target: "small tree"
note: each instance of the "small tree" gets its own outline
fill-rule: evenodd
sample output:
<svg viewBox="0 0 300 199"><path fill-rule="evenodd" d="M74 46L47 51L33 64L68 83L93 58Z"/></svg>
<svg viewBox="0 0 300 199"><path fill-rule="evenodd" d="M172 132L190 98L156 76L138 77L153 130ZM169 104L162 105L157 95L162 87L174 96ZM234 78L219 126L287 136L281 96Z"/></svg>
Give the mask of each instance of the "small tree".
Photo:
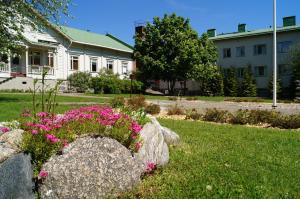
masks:
<svg viewBox="0 0 300 199"><path fill-rule="evenodd" d="M236 71L235 67L231 66L230 68L224 69L224 92L225 96L227 96L236 97L238 93L238 82L237 78Z"/></svg>
<svg viewBox="0 0 300 199"><path fill-rule="evenodd" d="M291 97L297 97L299 98L300 96L296 96L296 92L297 93L300 93L300 92L296 90L300 90L300 83L299 85L300 79L300 43L297 43L294 48L290 51L290 62L293 67L293 74L291 79L290 88Z"/></svg>
<svg viewBox="0 0 300 199"><path fill-rule="evenodd" d="M77 72L72 74L68 77L68 80L71 87L75 88L77 92L85 92L89 87L89 82L91 77L90 73L86 72Z"/></svg>
<svg viewBox="0 0 300 199"><path fill-rule="evenodd" d="M251 70L251 66L249 66L244 70L243 74L243 78L240 85L240 91L239 95L243 97L255 97L257 95L256 82L254 78Z"/></svg>
<svg viewBox="0 0 300 199"><path fill-rule="evenodd" d="M274 86L273 81L273 76L274 78L273 73L269 80L268 85L269 97L272 97L273 93L273 84ZM277 78L276 87L277 87L276 90L278 92L276 92L279 97L281 97L282 87L282 82L280 78Z"/></svg>

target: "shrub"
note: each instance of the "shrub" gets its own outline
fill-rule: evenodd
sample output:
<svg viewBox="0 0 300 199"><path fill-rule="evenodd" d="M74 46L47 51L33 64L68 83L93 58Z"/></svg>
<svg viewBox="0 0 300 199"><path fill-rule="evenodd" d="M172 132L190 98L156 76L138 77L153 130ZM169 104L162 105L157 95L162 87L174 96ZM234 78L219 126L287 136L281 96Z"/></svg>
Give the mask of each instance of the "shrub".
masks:
<svg viewBox="0 0 300 199"><path fill-rule="evenodd" d="M196 109L192 109L191 111L186 111L186 118L185 119L199 120L202 119L203 115L199 113L198 113Z"/></svg>
<svg viewBox="0 0 300 199"><path fill-rule="evenodd" d="M225 110L218 110L215 108L211 109L206 109L206 112L203 117L203 120L208 121L224 123L228 121L229 121L232 116L232 115L229 111Z"/></svg>
<svg viewBox="0 0 300 199"><path fill-rule="evenodd" d="M249 121L249 112L248 110L244 110L240 109L231 117L230 122L233 124L241 124L243 125L248 123Z"/></svg>
<svg viewBox="0 0 300 199"><path fill-rule="evenodd" d="M280 115L280 113L275 111L261 110L250 110L249 113L249 119L248 123L251 124L268 123L270 124L271 123L273 119L278 118Z"/></svg>
<svg viewBox="0 0 300 199"><path fill-rule="evenodd" d="M124 106L125 105L125 101L124 97L115 97L110 100L110 105L114 108L119 108Z"/></svg>
<svg viewBox="0 0 300 199"><path fill-rule="evenodd" d="M189 96L191 97L186 97L186 100L190 101L194 101L199 99L198 98L194 96L195 97Z"/></svg>
<svg viewBox="0 0 300 199"><path fill-rule="evenodd" d="M181 108L177 106L177 104L174 106L169 107L167 114L168 115L183 115L184 113L184 112Z"/></svg>
<svg viewBox="0 0 300 199"><path fill-rule="evenodd" d="M49 159L54 154L60 151L77 137L81 135L103 136L110 137L116 140L133 151L137 151L141 147L141 142L139 132L142 127L134 120L122 113L116 113L110 108L95 106L91 106L87 107L83 107L66 112L63 116L54 115L44 112L37 113L37 119L28 118L27 122L23 122L21 125L25 131L22 146L23 150L31 154L35 168L35 174L38 173L43 163Z"/></svg>
<svg viewBox="0 0 300 199"><path fill-rule="evenodd" d="M234 97L237 96L238 88L238 83L236 74L236 70L233 66L227 69L224 69L224 92L225 96L230 96Z"/></svg>
<svg viewBox="0 0 300 199"><path fill-rule="evenodd" d="M255 97L257 94L256 86L256 82L254 78L253 77L251 70L251 66L249 66L244 70L243 74L243 78L241 82L241 84L239 90L239 96L246 97Z"/></svg>
<svg viewBox="0 0 300 199"><path fill-rule="evenodd" d="M161 110L159 105L155 104L150 104L146 106L145 111L146 113L153 114L159 114Z"/></svg>
<svg viewBox="0 0 300 199"><path fill-rule="evenodd" d="M300 114L296 115L278 115L278 116L273 118L271 122L271 126L285 129L296 129L300 128Z"/></svg>
<svg viewBox="0 0 300 199"><path fill-rule="evenodd" d="M141 95L137 96L135 96L131 98L130 97L127 101L127 106L132 110L139 110L137 109L145 108L147 104L146 105L145 97Z"/></svg>
<svg viewBox="0 0 300 199"><path fill-rule="evenodd" d="M81 93L86 91L89 87L89 82L91 77L90 73L86 72L77 72L70 75L69 74L68 80L71 87L75 88L77 92L81 92Z"/></svg>
<svg viewBox="0 0 300 199"><path fill-rule="evenodd" d="M173 101L177 101L178 98L173 96L171 96L167 98L169 99L167 100Z"/></svg>

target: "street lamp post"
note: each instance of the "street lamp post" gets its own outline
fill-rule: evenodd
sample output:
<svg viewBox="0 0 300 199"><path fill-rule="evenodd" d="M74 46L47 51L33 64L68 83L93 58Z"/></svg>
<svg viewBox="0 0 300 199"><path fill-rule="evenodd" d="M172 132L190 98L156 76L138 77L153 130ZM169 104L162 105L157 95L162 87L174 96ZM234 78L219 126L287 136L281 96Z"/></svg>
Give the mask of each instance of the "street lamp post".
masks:
<svg viewBox="0 0 300 199"><path fill-rule="evenodd" d="M277 107L277 35L276 28L277 30L276 7L276 0L273 0L273 103L272 107L275 108Z"/></svg>

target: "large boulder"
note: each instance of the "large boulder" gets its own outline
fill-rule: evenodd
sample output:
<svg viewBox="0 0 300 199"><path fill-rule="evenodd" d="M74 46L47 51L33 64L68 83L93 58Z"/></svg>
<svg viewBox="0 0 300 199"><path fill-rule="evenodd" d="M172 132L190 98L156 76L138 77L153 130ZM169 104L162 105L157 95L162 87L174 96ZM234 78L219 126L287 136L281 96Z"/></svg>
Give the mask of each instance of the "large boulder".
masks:
<svg viewBox="0 0 300 199"><path fill-rule="evenodd" d="M166 127L161 127L161 130L164 137L165 142L169 145L174 145L174 146L179 144L180 140L180 137L173 131Z"/></svg>
<svg viewBox="0 0 300 199"><path fill-rule="evenodd" d="M12 156L2 163L0 165L0 198L7 199L5 198L22 199L34 199L34 191L33 193L34 184L32 180L33 174L30 156L22 153Z"/></svg>
<svg viewBox="0 0 300 199"><path fill-rule="evenodd" d="M140 133L141 137L143 140L143 145L140 149L135 155L135 157L139 159L143 164L145 170L146 170L149 163L153 163L158 166L163 166L167 164L169 160L169 152L168 147L164 140L164 137L161 131L161 127L160 127L159 123L151 122L152 123L147 123L143 128Z"/></svg>
<svg viewBox="0 0 300 199"><path fill-rule="evenodd" d="M19 149L22 141L22 138L24 130L20 129L16 129L12 130L6 133L3 133L0 137L0 142L4 142L8 143L17 150Z"/></svg>
<svg viewBox="0 0 300 199"><path fill-rule="evenodd" d="M142 165L134 158L128 149L115 140L108 138L96 138L87 137L78 139L72 143L64 150L62 155L56 155L50 158L48 162L44 164L42 170L48 172L48 177L46 177L39 189L40 197L50 199L62 198L66 199L81 198L87 198L92 199L108 197L114 197L119 193L130 189L140 181L140 177L143 171Z"/></svg>

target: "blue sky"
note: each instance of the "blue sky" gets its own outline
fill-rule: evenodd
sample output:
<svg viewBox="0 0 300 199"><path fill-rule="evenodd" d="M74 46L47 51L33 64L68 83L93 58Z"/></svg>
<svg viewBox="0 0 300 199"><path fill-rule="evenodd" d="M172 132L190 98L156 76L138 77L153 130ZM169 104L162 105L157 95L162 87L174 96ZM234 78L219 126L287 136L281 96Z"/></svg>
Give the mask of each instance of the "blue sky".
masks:
<svg viewBox="0 0 300 199"><path fill-rule="evenodd" d="M143 22L147 21L151 22L154 16L162 16L166 13L170 14L173 13L190 19L193 28L200 34L211 28L216 28L218 33L236 31L238 23L246 23L249 30L269 27L272 23L272 0L185 0L73 0L73 4L70 8L70 14L73 18L63 18L60 23L73 27L103 34L108 33L112 34L124 41L132 45L134 42L132 38L134 34L134 22L139 21ZM296 15L298 24L300 24L300 0L277 0L278 8L278 26L282 26L282 17Z"/></svg>

